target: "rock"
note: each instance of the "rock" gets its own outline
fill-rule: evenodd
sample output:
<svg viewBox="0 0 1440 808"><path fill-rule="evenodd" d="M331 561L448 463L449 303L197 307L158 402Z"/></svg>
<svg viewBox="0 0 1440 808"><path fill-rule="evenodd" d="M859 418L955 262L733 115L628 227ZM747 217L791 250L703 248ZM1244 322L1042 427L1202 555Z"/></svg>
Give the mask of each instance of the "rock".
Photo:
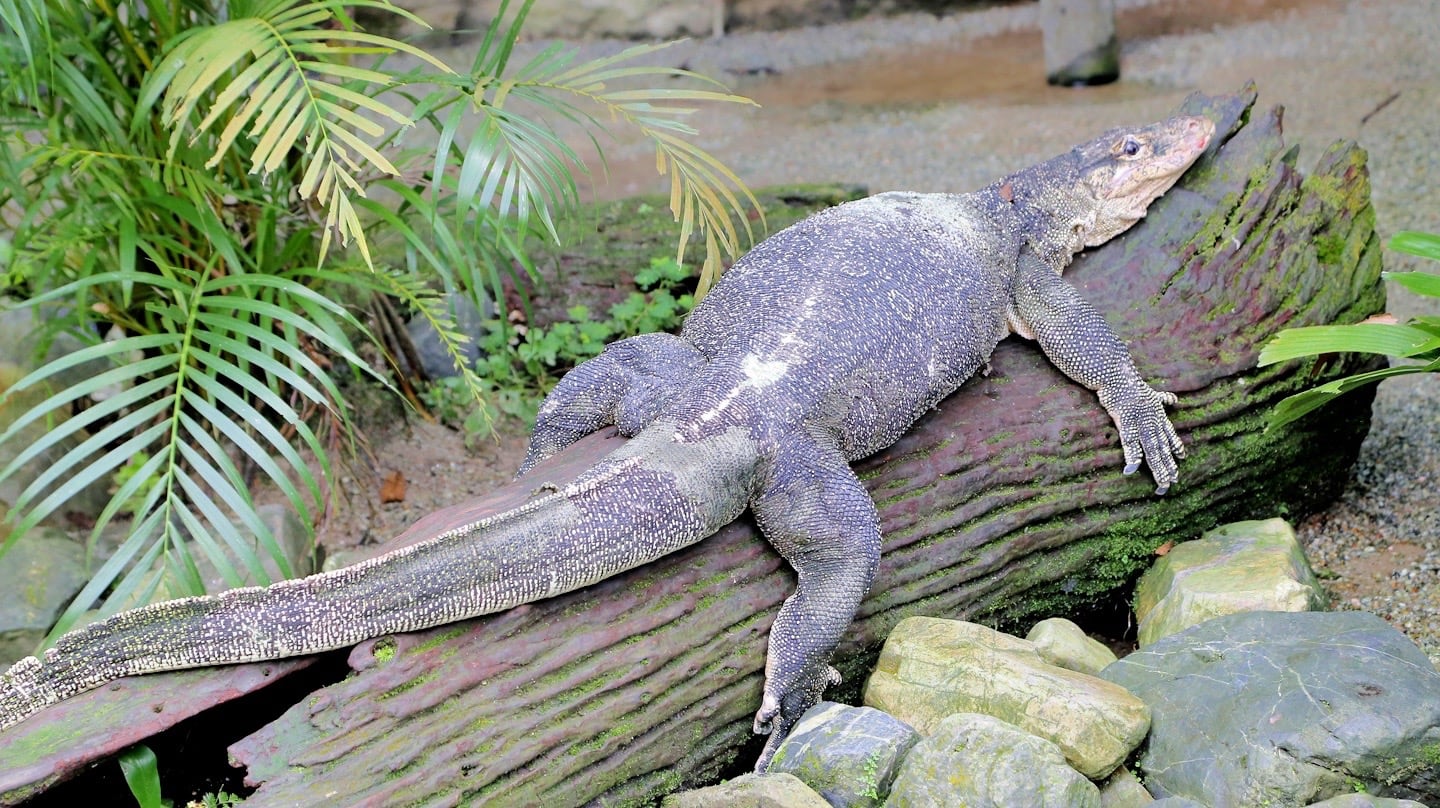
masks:
<svg viewBox="0 0 1440 808"><path fill-rule="evenodd" d="M80 339L68 332L46 333L46 327L59 319L63 312L59 307L46 305L15 308L17 301L4 296L0 301L0 366L12 366L26 372L59 358L77 352L86 346ZM105 359L92 359L61 370L51 377L50 383L57 391L90 378L108 369L109 365ZM43 345L43 340L49 340L49 345Z"/></svg>
<svg viewBox="0 0 1440 808"><path fill-rule="evenodd" d="M406 322L405 328L424 374L431 379L449 378L458 375L454 360L441 341L439 334L427 318L418 314ZM486 309L483 314L470 297L463 294L450 294L448 298L449 310L455 331L470 339L461 346L464 363L473 368L481 354L480 341L486 334L485 320L495 317L494 307L486 298Z"/></svg>
<svg viewBox="0 0 1440 808"><path fill-rule="evenodd" d="M831 808L827 801L793 775L786 773L772 774L748 774L714 786L677 793L665 797L661 803L662 808Z"/></svg>
<svg viewBox="0 0 1440 808"><path fill-rule="evenodd" d="M1026 640L1034 644L1041 658L1052 665L1087 674L1094 675L1117 659L1116 655L1105 645L1087 635L1073 622L1063 618L1048 618L1037 623L1026 636Z"/></svg>
<svg viewBox="0 0 1440 808"><path fill-rule="evenodd" d="M1120 75L1119 46L1116 36L1114 0L1040 0L1040 14L1046 75L1048 83L1061 86L1096 85L1114 82Z"/></svg>
<svg viewBox="0 0 1440 808"><path fill-rule="evenodd" d="M0 603L0 670L35 651L64 609L89 579L84 546L56 528L39 527L33 529L20 541L13 545L0 563Z"/></svg>
<svg viewBox="0 0 1440 808"><path fill-rule="evenodd" d="M1015 805L1030 808L1100 808L1099 792L1095 785L1066 764L1065 757L1058 746L997 718L976 713L960 713L946 717L905 756L885 808L1010 808Z"/></svg>
<svg viewBox="0 0 1440 808"><path fill-rule="evenodd" d="M961 712L990 714L1057 745L1074 768L1088 777L1101 778L1112 772L1143 739L1149 725L1149 711L1145 704L1124 690L1101 679L1044 663L1032 643L971 623L914 616L901 621L889 635L865 690L864 703L890 713L925 734L931 734L948 715Z"/></svg>
<svg viewBox="0 0 1440 808"><path fill-rule="evenodd" d="M1230 523L1208 531L1201 539L1175 546L1140 578L1135 591L1135 610L1139 626L1138 639L1141 647L1195 624L1219 615L1251 611L1303 611L1325 609L1325 595L1290 527L1283 519L1273 519Z"/></svg>
<svg viewBox="0 0 1440 808"><path fill-rule="evenodd" d="M1101 676L1124 686L1147 702L1153 710L1152 733L1138 764L1147 787L1158 796L1182 796L1213 805L1301 806L1363 787L1370 793L1440 801L1435 775L1440 769L1440 674L1408 639L1377 616L1356 612L1252 612L1218 617L1163 639L1107 668Z"/></svg>
<svg viewBox="0 0 1440 808"><path fill-rule="evenodd" d="M793 774L817 792L834 808L874 808L885 800L902 759L921 736L913 728L886 713L867 707L853 707L823 701L804 714L778 749L768 770Z"/></svg>
<svg viewBox="0 0 1440 808"><path fill-rule="evenodd" d="M1205 804L1181 797L1166 797L1149 803L1148 808L1211 808Z"/></svg>
<svg viewBox="0 0 1440 808"><path fill-rule="evenodd" d="M1144 808L1154 803L1154 798L1138 779L1128 768L1123 767L1116 770L1100 787L1101 808Z"/></svg>
<svg viewBox="0 0 1440 808"><path fill-rule="evenodd" d="M1349 793L1319 802L1311 803L1310 808L1426 808L1425 804L1411 800L1378 797L1365 793Z"/></svg>
<svg viewBox="0 0 1440 808"><path fill-rule="evenodd" d="M585 2L535 2L523 28L527 36L576 38L597 37L667 39L687 35L709 35L714 27L715 0L585 0ZM438 31L472 31L483 28L498 10L501 0L402 0L398 5L414 12ZM384 22L395 27L395 32L405 37L428 32L423 28L406 23L391 15L384 15Z"/></svg>
<svg viewBox="0 0 1440 808"><path fill-rule="evenodd" d="M612 37L620 39L668 39L686 35L709 35L721 33L716 18L753 29L779 29L851 20L871 12L894 12L898 5L892 0L846 0L842 4L829 0L585 0L581 2L552 2L536 2L523 28L527 37ZM396 5L414 12L433 27L432 31L387 14L379 17L393 33L408 37L437 32L472 32L483 27L497 12L501 0L399 0Z"/></svg>

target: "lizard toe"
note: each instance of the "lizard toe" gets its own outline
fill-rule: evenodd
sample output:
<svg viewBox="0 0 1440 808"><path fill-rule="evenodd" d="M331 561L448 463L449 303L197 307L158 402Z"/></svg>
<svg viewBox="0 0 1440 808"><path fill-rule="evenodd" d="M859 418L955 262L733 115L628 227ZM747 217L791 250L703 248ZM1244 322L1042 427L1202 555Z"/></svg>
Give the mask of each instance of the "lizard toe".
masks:
<svg viewBox="0 0 1440 808"><path fill-rule="evenodd" d="M774 720L781 711L781 703L776 697L767 692L763 699L761 708L756 714L753 725L753 730L755 734L767 735L771 734L774 728Z"/></svg>

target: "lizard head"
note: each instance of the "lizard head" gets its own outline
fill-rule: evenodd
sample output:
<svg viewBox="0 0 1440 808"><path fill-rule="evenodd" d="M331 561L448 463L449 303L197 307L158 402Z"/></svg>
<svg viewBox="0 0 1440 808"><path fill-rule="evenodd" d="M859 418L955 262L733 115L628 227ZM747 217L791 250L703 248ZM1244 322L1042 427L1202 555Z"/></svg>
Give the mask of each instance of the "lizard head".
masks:
<svg viewBox="0 0 1440 808"><path fill-rule="evenodd" d="M1077 224L1077 235L1084 246L1096 246L1125 231L1144 216L1149 205L1172 186L1206 149L1214 133L1214 123L1202 117L1176 117L1146 126L1114 129L1072 151L1082 182L1094 196L1095 204L1083 224Z"/></svg>

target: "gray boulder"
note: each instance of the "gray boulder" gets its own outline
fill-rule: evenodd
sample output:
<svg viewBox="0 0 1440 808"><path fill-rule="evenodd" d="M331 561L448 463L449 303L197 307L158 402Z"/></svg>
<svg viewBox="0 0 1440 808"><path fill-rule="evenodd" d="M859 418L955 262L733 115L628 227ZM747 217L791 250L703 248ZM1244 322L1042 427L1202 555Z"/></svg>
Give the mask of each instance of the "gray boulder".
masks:
<svg viewBox="0 0 1440 808"><path fill-rule="evenodd" d="M80 590L89 577L85 568L85 548L58 529L37 526L7 552L0 566L0 618L0 669L32 653L68 603Z"/></svg>
<svg viewBox="0 0 1440 808"><path fill-rule="evenodd" d="M430 380L458 376L455 360L446 349L443 341L432 323L424 316L417 314L407 321L405 327L421 369ZM482 354L480 343L486 332L485 321L495 317L493 305L486 299L486 308L483 313L467 294L455 293L448 296L447 303L454 331L469 338L460 348L465 365L472 367Z"/></svg>
<svg viewBox="0 0 1440 808"><path fill-rule="evenodd" d="M1073 767L1086 776L1100 778L1115 770L1144 737L1150 721L1147 705L1124 689L1102 679L1044 663L1032 643L973 623L913 616L902 620L890 633L865 690L864 703L895 715L924 734L932 734L945 717L955 713L986 713L1057 744Z"/></svg>
<svg viewBox="0 0 1440 808"><path fill-rule="evenodd" d="M1036 624L1026 636L1026 640L1034 644L1041 658L1050 664L1081 673L1095 675L1117 659L1116 655L1105 645L1087 635L1073 622L1064 618L1049 618Z"/></svg>
<svg viewBox="0 0 1440 808"><path fill-rule="evenodd" d="M1216 806L1301 806L1363 788L1370 794L1412 797L1430 802L1440 798L1436 777L1440 756L1440 675L1412 642L1375 615L1356 612L1253 612L1218 617L1164 639L1108 667L1101 675L1141 697L1154 711L1150 739L1138 763L1147 786L1157 796L1183 796Z"/></svg>
<svg viewBox="0 0 1440 808"><path fill-rule="evenodd" d="M1335 797L1319 802L1311 804L1310 808L1427 808L1424 804L1412 800L1378 797L1365 793L1352 793Z"/></svg>
<svg viewBox="0 0 1440 808"><path fill-rule="evenodd" d="M1135 591L1135 611L1139 626L1138 639L1141 647L1200 622L1225 614L1254 611L1304 611L1325 609L1325 596L1289 524L1277 518L1224 524L1205 533L1200 539L1176 546L1140 578Z"/></svg>
<svg viewBox="0 0 1440 808"><path fill-rule="evenodd" d="M1155 800L1139 780L1128 768L1122 767L1116 771L1100 785L1101 808L1147 808Z"/></svg>
<svg viewBox="0 0 1440 808"><path fill-rule="evenodd" d="M885 806L889 808L1014 808L1100 808L1099 788L1069 766L1058 746L992 716L962 712L943 719L931 735L921 740L904 759Z"/></svg>
<svg viewBox="0 0 1440 808"><path fill-rule="evenodd" d="M901 761L921 737L912 727L882 711L867 707L854 707L822 701L804 714L778 749L768 771L793 774L817 792L834 808L872 808L881 804L888 795Z"/></svg>
<svg viewBox="0 0 1440 808"><path fill-rule="evenodd" d="M793 775L785 773L772 774L749 774L709 787L682 792L666 796L661 803L662 808L831 808L825 800Z"/></svg>

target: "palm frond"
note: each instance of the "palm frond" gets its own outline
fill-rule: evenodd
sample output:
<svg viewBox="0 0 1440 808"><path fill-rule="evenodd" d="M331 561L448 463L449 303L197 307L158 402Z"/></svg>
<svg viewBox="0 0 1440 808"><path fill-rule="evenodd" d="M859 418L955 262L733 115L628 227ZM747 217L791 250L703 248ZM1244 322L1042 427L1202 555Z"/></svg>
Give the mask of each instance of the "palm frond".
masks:
<svg viewBox="0 0 1440 808"><path fill-rule="evenodd" d="M132 538L122 548L125 558L149 557L149 565L106 564L56 629L63 632L100 592L113 589L101 612L115 611L151 585L152 565L158 562L192 585L198 581L187 542L194 542L230 585L270 580L261 557L284 559L249 496L250 485L234 458L247 457L305 519L321 501L322 486L279 425L287 425L323 464L324 447L307 425L295 403L332 410L340 394L328 375L293 341L298 334L363 367L341 329L362 329L344 308L291 279L270 275L218 275L163 266L161 273L116 271L59 288L34 300L74 299L103 284L122 280L145 290L156 331L98 343L42 366L14 386L17 392L42 385L65 369L91 360L110 360L111 368L57 391L18 416L0 442L66 403L85 399L119 383L123 390L62 423L0 471L2 479L56 444L72 440L72 446L18 496L11 512L16 537L60 507L76 490L109 476L133 458L147 458L119 489L93 529L96 537L142 491L150 494L134 508ZM294 574L282 561L280 574Z"/></svg>
<svg viewBox="0 0 1440 808"><path fill-rule="evenodd" d="M1286 329L1278 333L1262 348L1258 361L1261 366L1291 359L1330 352L1357 352L1383 354L1399 357L1418 356L1440 348L1440 337L1422 328L1392 323L1359 323L1350 325L1328 326L1314 326Z"/></svg>
<svg viewBox="0 0 1440 808"><path fill-rule="evenodd" d="M547 211L566 205L575 198L574 166L581 165L576 154L552 129L531 126L528 117L508 114L505 104L518 99L584 124L588 130L606 131L617 121L637 129L655 145L658 172L671 178L670 211L680 225L676 260L682 260L688 243L697 233L704 233L706 247L699 294L717 279L724 257L737 258L745 244L754 237L747 213L761 207L736 174L710 153L686 138L696 133L685 120L697 110L692 103L755 103L726 91L717 81L680 68L628 64L673 43L638 45L609 56L572 66L572 54L557 47L546 49L508 77L488 72L505 67L509 54L487 54L483 49L476 61L476 73L487 77L470 88L468 111L482 118L464 155L455 192L461 207L472 209L494 205L504 214L514 205L522 223L529 211L541 212L547 232L555 233ZM463 117L453 109L442 128L441 147L448 148ZM702 84L697 87L669 86L676 78ZM633 87L637 79L667 86ZM442 152L437 153L436 178L441 175Z"/></svg>
<svg viewBox="0 0 1440 808"><path fill-rule="evenodd" d="M249 9L251 14L195 30L179 38L142 87L141 98L152 103L163 94L160 119L171 129L170 152L179 148L187 132L192 140L219 129L207 167L220 165L241 137L251 138L249 172L267 174L283 169L290 160L304 161L298 193L304 198L317 200L325 212L319 259L323 261L335 233L343 245L353 241L367 264L371 262L370 250L354 202L363 196L367 174L396 175L399 169L369 141L385 132L380 120L402 128L412 125L411 117L375 97L375 91L392 83L390 74L344 63L343 56L399 51L417 57L443 73L451 72L445 64L424 51L394 39L358 31L347 25L338 29L316 27L337 17L338 3L323 1L278 0ZM361 2L348 4L402 12L387 3Z"/></svg>
<svg viewBox="0 0 1440 808"><path fill-rule="evenodd" d="M696 134L686 121L700 103L754 104L704 76L679 68L637 65L633 62L673 43L634 46L616 54L576 64L574 50L558 44L543 49L517 68L512 66L515 40L534 0L521 1L513 16L504 0L481 42L468 75L411 75L404 77L405 88L434 84L435 90L410 97L414 119L432 124L439 133L430 168L430 203L423 208L433 212L448 206L456 221L448 228L461 231L468 217L493 216L516 222L514 227L476 227L498 240L507 232L528 233L533 219L539 232L558 240L554 217L578 199L576 177L589 171L574 149L551 126L541 123L531 110L556 115L579 125L603 158L597 135L619 125L637 130L656 145L658 171L672 179L672 214L681 226L677 254L683 257L690 239L703 232L706 246L701 292L718 274L725 256L736 258L743 248L740 234L753 241L748 212L760 206L735 173L708 152L684 138ZM676 79L701 86L675 87Z"/></svg>

